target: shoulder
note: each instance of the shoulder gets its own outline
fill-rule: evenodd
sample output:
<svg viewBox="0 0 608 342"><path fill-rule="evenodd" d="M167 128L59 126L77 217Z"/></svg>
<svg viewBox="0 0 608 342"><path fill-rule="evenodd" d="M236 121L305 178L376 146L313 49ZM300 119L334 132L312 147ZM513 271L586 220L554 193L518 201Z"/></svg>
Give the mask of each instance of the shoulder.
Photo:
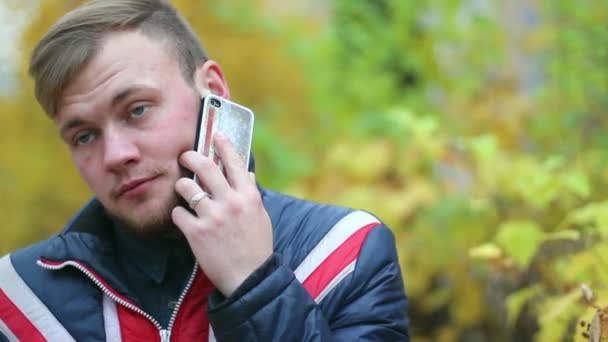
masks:
<svg viewBox="0 0 608 342"><path fill-rule="evenodd" d="M305 258L316 258L310 255L315 249L317 254L329 254L340 248L344 250L350 247L360 249L370 232L378 228L382 229L384 233L380 232L379 237L370 242L373 244L382 243L378 240L392 239L392 234L377 217L366 211L309 201L270 191L264 190L263 194L264 202L273 224L275 243L275 249L281 253L285 263L293 268L301 264Z"/></svg>
<svg viewBox="0 0 608 342"><path fill-rule="evenodd" d="M41 241L13 252L0 258L0 289L5 290L12 285L19 284L20 291L30 291L43 300L47 297L52 297L48 294L48 290L53 288L54 281L51 273L37 265L38 260L48 251L53 242L58 237L54 236L47 240ZM14 291L18 288L14 286Z"/></svg>
<svg viewBox="0 0 608 342"><path fill-rule="evenodd" d="M54 271L45 269L38 265L38 260L48 252L60 238L56 236L16 251L0 259L0 293L4 293L4 298L0 298L0 308L3 300L14 307L15 312L20 312L21 322L29 321L39 330L46 333L60 333L62 337L71 334L78 340L77 336L92 336L91 340L101 340L103 332L100 328L103 323L101 307L101 298L99 290L89 281L74 270Z"/></svg>
<svg viewBox="0 0 608 342"><path fill-rule="evenodd" d="M11 267L23 278L29 278L29 276L39 272L41 269L35 264L48 249L52 242L57 237L52 237L49 239L38 242L15 251L1 258L6 261L0 266L3 267L3 272L7 267Z"/></svg>
<svg viewBox="0 0 608 342"><path fill-rule="evenodd" d="M332 225L353 210L351 209L338 206L318 203L267 190L263 190L263 197L264 204L273 222L274 228L287 229L292 226L296 226L300 228L309 227Z"/></svg>

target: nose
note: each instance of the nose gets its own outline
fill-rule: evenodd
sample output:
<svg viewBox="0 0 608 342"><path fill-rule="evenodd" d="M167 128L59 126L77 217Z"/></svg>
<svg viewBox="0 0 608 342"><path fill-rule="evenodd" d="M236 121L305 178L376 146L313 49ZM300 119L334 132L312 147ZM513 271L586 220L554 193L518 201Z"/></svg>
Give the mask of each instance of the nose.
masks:
<svg viewBox="0 0 608 342"><path fill-rule="evenodd" d="M107 129L104 133L103 141L104 143L104 166L110 171L121 171L136 163L140 160L140 151L133 137L126 132L116 129Z"/></svg>

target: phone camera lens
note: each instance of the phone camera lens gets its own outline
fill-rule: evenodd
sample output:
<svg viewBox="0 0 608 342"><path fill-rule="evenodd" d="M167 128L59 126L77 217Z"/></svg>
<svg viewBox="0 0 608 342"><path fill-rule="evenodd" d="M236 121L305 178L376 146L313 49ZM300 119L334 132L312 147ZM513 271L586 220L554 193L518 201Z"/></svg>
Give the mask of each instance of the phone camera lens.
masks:
<svg viewBox="0 0 608 342"><path fill-rule="evenodd" d="M211 105L217 108L220 108L221 106L221 102L219 100L215 99L211 99L211 102L210 100Z"/></svg>

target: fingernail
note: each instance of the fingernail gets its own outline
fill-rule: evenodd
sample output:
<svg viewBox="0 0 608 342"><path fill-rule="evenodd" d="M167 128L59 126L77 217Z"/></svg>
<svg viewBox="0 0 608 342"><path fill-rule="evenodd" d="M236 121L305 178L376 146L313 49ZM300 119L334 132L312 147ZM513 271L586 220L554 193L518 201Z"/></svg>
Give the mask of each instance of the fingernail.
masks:
<svg viewBox="0 0 608 342"><path fill-rule="evenodd" d="M222 132L220 131L218 132L217 132L215 136L217 137L215 138L222 139L226 139L226 135Z"/></svg>

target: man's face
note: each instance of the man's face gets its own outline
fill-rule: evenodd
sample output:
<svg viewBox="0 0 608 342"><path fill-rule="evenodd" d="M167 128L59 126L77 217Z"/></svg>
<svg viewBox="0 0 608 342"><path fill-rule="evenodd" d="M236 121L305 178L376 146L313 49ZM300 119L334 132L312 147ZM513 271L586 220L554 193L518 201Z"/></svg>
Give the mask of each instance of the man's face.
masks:
<svg viewBox="0 0 608 342"><path fill-rule="evenodd" d="M98 53L65 90L58 103L56 122L60 129L63 140L68 144L73 160L81 175L108 211L138 234L148 236L164 233L171 227L170 212L179 202L174 190L174 183L184 175L178 163L178 156L183 152L192 148L201 94L185 81L177 63L162 43L139 33L127 31L108 34L102 42Z"/></svg>

